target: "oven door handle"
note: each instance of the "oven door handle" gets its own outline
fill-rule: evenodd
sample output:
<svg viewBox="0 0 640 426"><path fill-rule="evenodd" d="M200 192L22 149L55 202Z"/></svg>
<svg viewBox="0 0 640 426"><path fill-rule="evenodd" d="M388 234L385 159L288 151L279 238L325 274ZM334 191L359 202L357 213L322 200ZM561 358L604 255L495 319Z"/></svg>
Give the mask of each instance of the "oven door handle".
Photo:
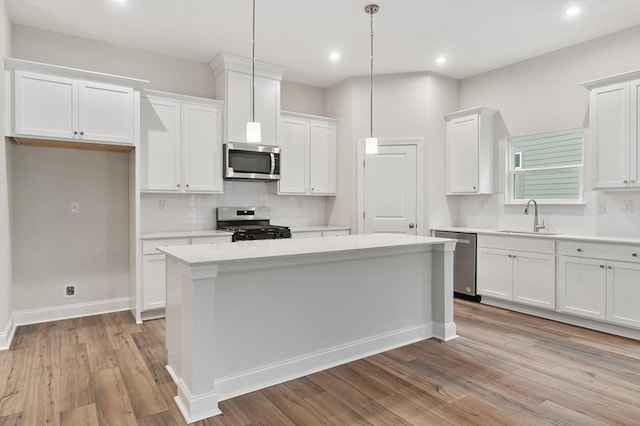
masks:
<svg viewBox="0 0 640 426"><path fill-rule="evenodd" d="M271 160L270 173L271 175L275 174L275 165L276 167L275 155L274 153L270 153L270 162Z"/></svg>

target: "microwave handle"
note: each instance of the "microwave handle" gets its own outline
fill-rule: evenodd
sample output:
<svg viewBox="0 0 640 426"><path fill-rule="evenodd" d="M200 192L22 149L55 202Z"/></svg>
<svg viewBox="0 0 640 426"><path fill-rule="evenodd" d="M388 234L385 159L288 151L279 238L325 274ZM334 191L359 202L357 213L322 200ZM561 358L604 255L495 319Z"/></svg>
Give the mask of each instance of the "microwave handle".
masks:
<svg viewBox="0 0 640 426"><path fill-rule="evenodd" d="M275 167L276 163L275 159L275 155L274 153L270 153L270 158L271 162L270 173L271 175L275 174Z"/></svg>

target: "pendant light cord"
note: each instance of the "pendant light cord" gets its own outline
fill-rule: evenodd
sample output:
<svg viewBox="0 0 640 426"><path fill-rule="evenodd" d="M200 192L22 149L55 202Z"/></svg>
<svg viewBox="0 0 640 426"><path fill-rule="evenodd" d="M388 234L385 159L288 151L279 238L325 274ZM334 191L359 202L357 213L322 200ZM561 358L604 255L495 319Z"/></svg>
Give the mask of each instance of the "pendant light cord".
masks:
<svg viewBox="0 0 640 426"><path fill-rule="evenodd" d="M370 11L370 51L370 112L370 137L373 137L373 76L374 68L373 70L374 58L374 42L373 19L373 12L374 14L373 7Z"/></svg>
<svg viewBox="0 0 640 426"><path fill-rule="evenodd" d="M256 4L255 0L253 0L252 23L253 21L252 40L252 83L251 100L252 104L251 113L251 121L254 122L255 120L255 61L256 63L255 54L255 28Z"/></svg>

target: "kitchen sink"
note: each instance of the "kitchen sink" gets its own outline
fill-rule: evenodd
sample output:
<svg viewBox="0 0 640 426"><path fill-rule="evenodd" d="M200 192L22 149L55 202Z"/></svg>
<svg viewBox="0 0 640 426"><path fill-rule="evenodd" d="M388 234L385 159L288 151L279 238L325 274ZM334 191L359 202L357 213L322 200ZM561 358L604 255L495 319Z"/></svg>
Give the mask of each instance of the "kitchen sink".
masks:
<svg viewBox="0 0 640 426"><path fill-rule="evenodd" d="M550 236L554 235L558 235L561 233L545 232L537 232L529 231L509 230L498 230L497 232L508 234L516 234L537 235L545 235Z"/></svg>

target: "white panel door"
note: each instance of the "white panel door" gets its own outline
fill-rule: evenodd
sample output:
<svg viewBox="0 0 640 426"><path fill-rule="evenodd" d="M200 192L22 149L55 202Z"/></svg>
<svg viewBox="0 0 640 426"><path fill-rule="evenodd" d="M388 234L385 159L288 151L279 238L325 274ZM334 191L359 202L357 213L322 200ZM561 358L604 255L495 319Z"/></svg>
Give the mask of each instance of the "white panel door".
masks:
<svg viewBox="0 0 640 426"><path fill-rule="evenodd" d="M180 125L181 119L181 110L180 103L169 101L169 100L141 97L141 189L149 191L181 191L181 147L180 143L181 133Z"/></svg>
<svg viewBox="0 0 640 426"><path fill-rule="evenodd" d="M634 80L631 83L633 105L632 105L630 145L630 173L629 177L631 186L640 187L640 80Z"/></svg>
<svg viewBox="0 0 640 426"><path fill-rule="evenodd" d="M328 124L312 122L310 126L309 153L309 191L313 194L332 195L336 193L336 154L337 132L336 126Z"/></svg>
<svg viewBox="0 0 640 426"><path fill-rule="evenodd" d="M376 155L366 155L365 166L365 198L364 202L365 208L365 233L397 233L411 235L417 235L417 185L416 176L417 164L416 145L380 145Z"/></svg>
<svg viewBox="0 0 640 426"><path fill-rule="evenodd" d="M281 178L278 184L279 193L284 194L306 194L308 186L308 175L307 171L308 159L309 122L307 121L289 118L282 118L282 125L280 146L282 150L281 155L281 164L280 166Z"/></svg>
<svg viewBox="0 0 640 426"><path fill-rule="evenodd" d="M618 188L627 186L626 182L629 178L629 152L630 112L629 83L623 83L592 89L590 105L591 110L590 125L594 144L592 160L593 164L594 188Z"/></svg>
<svg viewBox="0 0 640 426"><path fill-rule="evenodd" d="M183 158L183 191L219 193L223 193L222 162L222 111L218 108L192 104L183 104L182 109L182 136Z"/></svg>
<svg viewBox="0 0 640 426"><path fill-rule="evenodd" d="M558 309L563 312L604 320L606 316L606 266L604 261L596 259L587 259L561 256L559 261L558 288L559 305Z"/></svg>
<svg viewBox="0 0 640 426"><path fill-rule="evenodd" d="M513 300L521 303L549 309L555 309L555 294L556 290L555 279L555 255L521 252L513 252L512 256L514 268L513 277Z"/></svg>
<svg viewBox="0 0 640 426"><path fill-rule="evenodd" d="M625 262L608 262L607 277L607 320L623 325L640 328L640 264Z"/></svg>
<svg viewBox="0 0 640 426"><path fill-rule="evenodd" d="M28 136L63 138L70 139L77 136L78 128L77 98L78 86L76 80L65 78L20 71L15 71L15 134L19 136L23 135Z"/></svg>
<svg viewBox="0 0 640 426"><path fill-rule="evenodd" d="M477 255L478 264L477 265L477 284L478 294L501 299L512 300L513 296L513 259L510 252L505 250L488 248L478 248Z"/></svg>
<svg viewBox="0 0 640 426"><path fill-rule="evenodd" d="M227 118L227 138L229 142L241 142L246 143L246 123L250 120L251 114L251 99L252 85L251 76L243 73L228 72L227 77L227 94L226 98Z"/></svg>
<svg viewBox="0 0 640 426"><path fill-rule="evenodd" d="M447 123L447 177L448 193L473 193L478 192L479 184L479 118L477 114L463 117L452 120Z"/></svg>
<svg viewBox="0 0 640 426"><path fill-rule="evenodd" d="M102 141L121 144L134 144L134 96L132 88L82 81L79 84L79 121L80 139L92 141Z"/></svg>

